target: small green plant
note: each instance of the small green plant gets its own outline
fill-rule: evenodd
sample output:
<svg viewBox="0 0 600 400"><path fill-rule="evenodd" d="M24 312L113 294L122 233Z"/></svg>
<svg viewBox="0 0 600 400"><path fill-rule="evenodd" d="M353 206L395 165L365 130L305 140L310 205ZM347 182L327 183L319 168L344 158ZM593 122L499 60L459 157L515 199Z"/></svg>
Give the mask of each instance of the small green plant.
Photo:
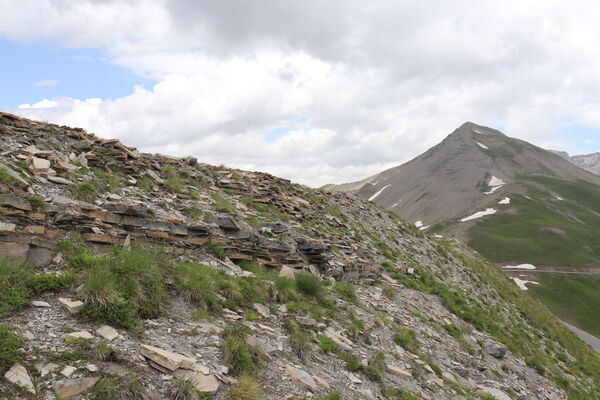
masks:
<svg viewBox="0 0 600 400"><path fill-rule="evenodd" d="M364 373L371 381L376 382L383 382L384 373L386 368L385 363L385 355L383 352L379 351L372 356L369 360L367 366L363 368Z"/></svg>
<svg viewBox="0 0 600 400"><path fill-rule="evenodd" d="M216 257L221 260L225 260L226 256L226 254L224 250L216 243L209 239L206 245L206 246L210 253L211 253Z"/></svg>
<svg viewBox="0 0 600 400"><path fill-rule="evenodd" d="M319 341L319 346L322 352L334 352L337 350L337 346L335 342L330 338L326 336L322 335L318 335L317 338Z"/></svg>
<svg viewBox="0 0 600 400"><path fill-rule="evenodd" d="M175 176L170 176L165 182L165 184L171 191L179 193L182 191L183 183L179 177Z"/></svg>
<svg viewBox="0 0 600 400"><path fill-rule="evenodd" d="M416 339L416 335L415 332L407 328L398 328L394 334L393 339L395 343L401 346L405 349L414 353L418 350L418 343Z"/></svg>
<svg viewBox="0 0 600 400"><path fill-rule="evenodd" d="M320 278L314 275L307 273L297 273L295 276L295 281L297 290L301 293L319 298L323 296L325 289L322 282Z"/></svg>
<svg viewBox="0 0 600 400"><path fill-rule="evenodd" d="M77 198L81 200L90 202L96 197L97 189L94 185L88 182L83 182L70 188L70 192Z"/></svg>
<svg viewBox="0 0 600 400"><path fill-rule="evenodd" d="M234 208L228 200L219 192L214 192L213 194L213 198L215 202L215 206L217 211L219 212L232 214L236 213Z"/></svg>
<svg viewBox="0 0 600 400"><path fill-rule="evenodd" d="M261 400L266 399L259 385L253 377L249 376L242 376L238 378L237 382L233 384L225 394L225 400Z"/></svg>
<svg viewBox="0 0 600 400"><path fill-rule="evenodd" d="M239 376L254 375L258 370L258 354L255 349L250 346L246 343L247 329L245 326L228 327L223 331L222 335L224 339L224 343L221 348L226 365L230 368L230 373L234 376Z"/></svg>
<svg viewBox="0 0 600 400"><path fill-rule="evenodd" d="M0 325L0 373L4 373L4 371L18 361L20 357L20 348L24 343L23 339L16 335L12 327L7 325Z"/></svg>
<svg viewBox="0 0 600 400"><path fill-rule="evenodd" d="M336 391L336 392L329 393L329 394L323 397L321 397L317 400L343 400L343 398L341 392Z"/></svg>
<svg viewBox="0 0 600 400"><path fill-rule="evenodd" d="M42 211L45 204L45 201L39 196L35 195L31 195L27 198L31 206L34 211Z"/></svg>
<svg viewBox="0 0 600 400"><path fill-rule="evenodd" d="M194 219L195 220L199 220L202 216L202 211L198 206L194 205L187 210L188 215Z"/></svg>
<svg viewBox="0 0 600 400"><path fill-rule="evenodd" d="M350 372L358 371L362 366L357 356L341 351L337 355L346 363L345 365L347 370L352 371Z"/></svg>
<svg viewBox="0 0 600 400"><path fill-rule="evenodd" d="M152 189L152 188L154 185L154 181L148 176L143 176L137 180L137 186L139 187L147 190Z"/></svg>
<svg viewBox="0 0 600 400"><path fill-rule="evenodd" d="M12 183L13 179L13 178L10 174L7 168L3 167L0 167L0 182L8 183L6 184Z"/></svg>
<svg viewBox="0 0 600 400"><path fill-rule="evenodd" d="M195 385L191 380L183 378L176 377L173 381L173 385L170 391L170 399L177 400L199 400L199 395Z"/></svg>
<svg viewBox="0 0 600 400"><path fill-rule="evenodd" d="M147 398L146 394L146 389L141 378L131 372L129 372L123 375L113 375L105 377L98 382L91 391L91 399L95 400L116 399L139 400L143 400Z"/></svg>
<svg viewBox="0 0 600 400"><path fill-rule="evenodd" d="M285 321L285 326L289 333L288 340L290 347L292 351L298 358L302 360L306 360L311 351L311 338L309 334L293 319L290 318Z"/></svg>
<svg viewBox="0 0 600 400"><path fill-rule="evenodd" d="M356 290L354 286L351 282L345 280L341 280L343 281L336 282L333 287L333 291L338 294L348 302L355 303L357 300Z"/></svg>

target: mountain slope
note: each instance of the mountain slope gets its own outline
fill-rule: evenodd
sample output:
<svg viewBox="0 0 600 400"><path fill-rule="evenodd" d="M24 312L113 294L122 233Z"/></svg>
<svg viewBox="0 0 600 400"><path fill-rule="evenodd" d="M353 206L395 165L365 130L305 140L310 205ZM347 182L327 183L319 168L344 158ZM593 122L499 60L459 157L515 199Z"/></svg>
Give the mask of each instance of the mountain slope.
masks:
<svg viewBox="0 0 600 400"><path fill-rule="evenodd" d="M550 150L554 153L557 154L581 168L597 175L600 175L600 152L593 153L584 155L579 155L571 156L566 152L562 151L558 151Z"/></svg>
<svg viewBox="0 0 600 400"><path fill-rule="evenodd" d="M558 265L600 265L600 243L594 232L600 228L600 178L575 166L558 155L517 139L509 138L498 131L471 123L465 123L436 146L409 162L378 174L372 182L364 184L355 193L387 208L431 233L435 232L460 238L493 260L499 262L527 262Z"/></svg>
<svg viewBox="0 0 600 400"><path fill-rule="evenodd" d="M411 225L354 195L336 193L328 196L267 174L210 166L196 161L140 153L114 140L103 140L81 130L21 119L0 113L0 252L0 282L0 374L0 398L45 398L77 392L82 399L133 398L155 399L194 398L195 388L216 399L305 397L354 399L399 398L461 399L496 396L539 399L598 398L600 387L600 359L545 308L522 291L497 268L460 243L429 239Z"/></svg>

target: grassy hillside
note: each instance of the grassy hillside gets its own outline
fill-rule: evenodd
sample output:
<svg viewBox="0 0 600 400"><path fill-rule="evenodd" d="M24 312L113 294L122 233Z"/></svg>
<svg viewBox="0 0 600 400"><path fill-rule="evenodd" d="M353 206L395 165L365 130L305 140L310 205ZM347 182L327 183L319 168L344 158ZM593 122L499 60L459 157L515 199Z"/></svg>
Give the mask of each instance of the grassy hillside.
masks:
<svg viewBox="0 0 600 400"><path fill-rule="evenodd" d="M583 181L572 182L548 177L534 176L523 176L519 185L526 188L527 195L510 194L511 206L503 212L482 220L469 229L471 246L495 262L528 262L536 264L564 266L600 266L600 237L597 233L600 228L600 187Z"/></svg>
<svg viewBox="0 0 600 400"><path fill-rule="evenodd" d="M598 311L600 308L600 278L555 274L543 274L539 278L540 285L531 285L531 291L534 296L538 298L563 320L581 328L587 332L600 338L600 319L598 319Z"/></svg>

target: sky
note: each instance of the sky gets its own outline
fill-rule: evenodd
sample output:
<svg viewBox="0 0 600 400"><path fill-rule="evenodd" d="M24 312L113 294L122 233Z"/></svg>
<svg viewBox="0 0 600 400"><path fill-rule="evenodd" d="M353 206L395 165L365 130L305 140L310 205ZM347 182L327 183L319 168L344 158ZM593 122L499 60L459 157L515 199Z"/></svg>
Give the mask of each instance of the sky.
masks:
<svg viewBox="0 0 600 400"><path fill-rule="evenodd" d="M359 180L412 159L434 145L467 120L494 128L542 147L582 154L600 151L600 3L594 1L499 1L305 0L138 0L123 1L111 0L0 0L0 109L29 118L80 127L106 138L116 138L145 152L197 157L201 162L272 173L311 186Z"/></svg>

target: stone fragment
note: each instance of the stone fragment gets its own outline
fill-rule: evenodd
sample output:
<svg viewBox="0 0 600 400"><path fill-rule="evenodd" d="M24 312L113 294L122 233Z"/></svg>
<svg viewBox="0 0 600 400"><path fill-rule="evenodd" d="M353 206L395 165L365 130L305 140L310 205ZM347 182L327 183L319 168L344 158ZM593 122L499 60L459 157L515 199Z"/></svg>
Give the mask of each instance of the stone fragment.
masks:
<svg viewBox="0 0 600 400"><path fill-rule="evenodd" d="M222 229L227 232L235 232L240 231L240 228L237 222L234 217L228 216L224 217L216 217L213 222Z"/></svg>
<svg viewBox="0 0 600 400"><path fill-rule="evenodd" d="M36 392L30 377L25 367L20 364L15 364L5 373L4 377L9 381L19 386L24 388L31 393L35 394Z"/></svg>
<svg viewBox="0 0 600 400"><path fill-rule="evenodd" d="M118 337L118 332L112 327L108 325L104 325L102 326L96 330L97 335L98 335L107 340L110 342L111 341Z"/></svg>
<svg viewBox="0 0 600 400"><path fill-rule="evenodd" d="M500 359L502 359L505 355L508 350L508 348L507 347L496 342L488 339L484 343L482 347L485 352L493 357Z"/></svg>
<svg viewBox="0 0 600 400"><path fill-rule="evenodd" d="M83 309L84 305L84 303L78 300L74 301L71 300L66 298L59 298L58 300L71 314L75 314L79 312Z"/></svg>
<svg viewBox="0 0 600 400"><path fill-rule="evenodd" d="M32 211L31 205L29 202L15 195L9 193L5 193L0 195L0 205L7 205L12 207L18 209L25 211Z"/></svg>
<svg viewBox="0 0 600 400"><path fill-rule="evenodd" d="M311 375L304 371L291 365L286 365L285 369L286 373L290 376L295 383L301 386L307 387L312 390L317 390L317 385L315 381Z"/></svg>
<svg viewBox="0 0 600 400"><path fill-rule="evenodd" d="M122 249L125 251L130 251L131 249L131 237L128 233L124 241Z"/></svg>
<svg viewBox="0 0 600 400"><path fill-rule="evenodd" d="M24 330L26 331L21 332L21 337L27 340L31 340L35 339L35 336L28 330Z"/></svg>
<svg viewBox="0 0 600 400"><path fill-rule="evenodd" d="M159 365L172 371L174 371L180 368L185 368L192 369L196 361L194 358L187 357L183 355L152 346L143 344L140 350L141 354Z"/></svg>
<svg viewBox="0 0 600 400"><path fill-rule="evenodd" d="M317 321L311 317L303 316L296 316L296 321L300 324L306 326L313 326L317 324Z"/></svg>
<svg viewBox="0 0 600 400"><path fill-rule="evenodd" d="M447 371L446 371L442 373L442 378L445 380L452 381L450 382L458 383L455 376L451 373Z"/></svg>
<svg viewBox="0 0 600 400"><path fill-rule="evenodd" d="M54 372L59 366L58 364L52 363L42 364L44 363L39 363L35 365L36 370L40 373L40 377L44 377L50 373Z"/></svg>
<svg viewBox="0 0 600 400"><path fill-rule="evenodd" d="M100 369L94 364L86 364L86 369L91 372L96 372Z"/></svg>
<svg viewBox="0 0 600 400"><path fill-rule="evenodd" d="M14 232L15 230L16 225L12 223L10 223L0 222L0 231L10 232Z"/></svg>
<svg viewBox="0 0 600 400"><path fill-rule="evenodd" d="M389 373L409 379L413 378L412 377L412 374L410 372L403 369L397 366L390 364L386 364L386 368Z"/></svg>
<svg viewBox="0 0 600 400"><path fill-rule="evenodd" d="M254 302L253 307L257 312L260 315L266 318L270 317L271 316L269 308L261 304L255 303Z"/></svg>
<svg viewBox="0 0 600 400"><path fill-rule="evenodd" d="M347 351L351 352L353 349L353 343L348 339L334 331L331 327L329 327L324 331L324 335L332 339L336 344L338 346Z"/></svg>
<svg viewBox="0 0 600 400"><path fill-rule="evenodd" d="M199 392L213 394L217 392L219 388L219 383L214 375L207 375L189 370L179 369L174 372L175 377L184 379L190 381Z"/></svg>
<svg viewBox="0 0 600 400"><path fill-rule="evenodd" d="M512 398L502 391L498 389L490 387L482 387L481 390L482 394L488 394L494 397L498 400L509 400Z"/></svg>
<svg viewBox="0 0 600 400"><path fill-rule="evenodd" d="M77 370L75 367L68 365L61 371L61 374L68 378Z"/></svg>
<svg viewBox="0 0 600 400"><path fill-rule="evenodd" d="M29 245L25 243L0 242L0 254L5 255L12 259L20 261L27 261L27 256L29 249Z"/></svg>
<svg viewBox="0 0 600 400"><path fill-rule="evenodd" d="M86 331L81 331L77 332L72 332L65 335L65 339L81 339L88 340L93 339L94 336L90 333Z"/></svg>
<svg viewBox="0 0 600 400"><path fill-rule="evenodd" d="M54 183L56 183L65 185L69 185L73 184L73 182L67 179L57 176L51 176L51 175L47 177L48 180Z"/></svg>
<svg viewBox="0 0 600 400"><path fill-rule="evenodd" d="M35 173L36 172L44 172L49 170L51 165L50 161L45 159L32 156L32 157L28 158L28 166L29 170Z"/></svg>
<svg viewBox="0 0 600 400"><path fill-rule="evenodd" d="M65 399L77 396L83 393L87 390L94 387L101 378L99 377L86 377L84 378L68 379L55 382L53 385L53 388L57 395L58 399Z"/></svg>

